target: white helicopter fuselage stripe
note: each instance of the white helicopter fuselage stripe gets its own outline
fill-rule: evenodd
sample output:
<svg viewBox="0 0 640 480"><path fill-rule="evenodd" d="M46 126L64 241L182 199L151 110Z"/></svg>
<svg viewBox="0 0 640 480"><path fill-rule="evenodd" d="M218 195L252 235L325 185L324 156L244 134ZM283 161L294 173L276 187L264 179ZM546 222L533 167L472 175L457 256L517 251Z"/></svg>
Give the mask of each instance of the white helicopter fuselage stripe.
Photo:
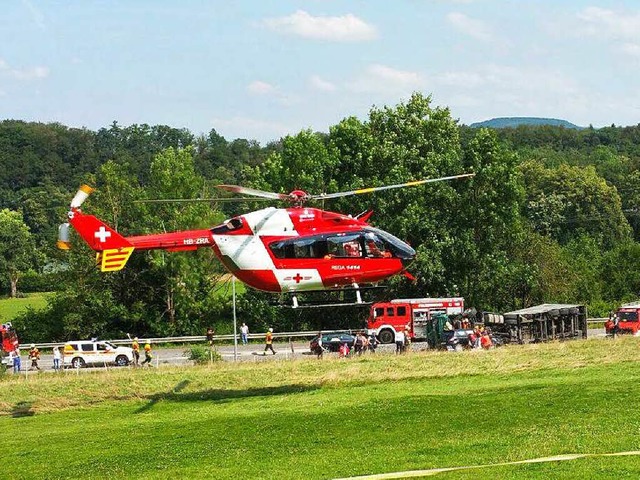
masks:
<svg viewBox="0 0 640 480"><path fill-rule="evenodd" d="M254 235L213 235L213 238L222 255L230 257L239 269L246 270L275 270L275 266L264 245L260 238Z"/></svg>
<svg viewBox="0 0 640 480"><path fill-rule="evenodd" d="M221 253L231 258L237 267L243 270L269 270L273 272L283 291L322 288L322 279L317 269L276 269L266 246L262 240L261 236L299 236L286 210L271 207L242 216L255 235L214 235L213 238Z"/></svg>
<svg viewBox="0 0 640 480"><path fill-rule="evenodd" d="M272 207L245 214L243 217L254 234L261 236L299 236L287 211L283 209L277 209L273 207Z"/></svg>
<svg viewBox="0 0 640 480"><path fill-rule="evenodd" d="M323 288L323 284L322 279L317 269L281 269L274 271L276 277L284 292L289 291L319 289Z"/></svg>

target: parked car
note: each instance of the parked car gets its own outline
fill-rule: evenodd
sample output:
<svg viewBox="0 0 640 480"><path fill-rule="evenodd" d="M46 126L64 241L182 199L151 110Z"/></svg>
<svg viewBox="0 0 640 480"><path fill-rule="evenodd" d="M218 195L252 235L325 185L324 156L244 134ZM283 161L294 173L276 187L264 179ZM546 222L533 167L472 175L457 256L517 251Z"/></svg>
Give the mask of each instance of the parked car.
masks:
<svg viewBox="0 0 640 480"><path fill-rule="evenodd" d="M350 347L354 344L355 336L347 332L339 332L337 333L328 333L322 335L322 344L323 348L327 351L333 352L337 352L341 344L347 343ZM317 337L316 337L310 341L310 350L315 353L317 346Z"/></svg>
<svg viewBox="0 0 640 480"><path fill-rule="evenodd" d="M63 351L64 366L70 365L75 368L91 365L110 365L125 366L133 361L133 351L131 347L118 346L106 341L74 341L65 343Z"/></svg>

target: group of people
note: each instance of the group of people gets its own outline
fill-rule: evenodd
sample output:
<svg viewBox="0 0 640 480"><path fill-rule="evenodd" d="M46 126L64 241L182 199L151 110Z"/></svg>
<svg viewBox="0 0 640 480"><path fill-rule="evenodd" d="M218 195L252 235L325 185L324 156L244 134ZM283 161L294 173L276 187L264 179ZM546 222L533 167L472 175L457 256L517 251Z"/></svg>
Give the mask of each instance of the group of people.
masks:
<svg viewBox="0 0 640 480"><path fill-rule="evenodd" d="M30 371L34 370L39 371L41 370L39 364L41 355L39 350L35 344L31 344L28 354L28 359L31 363L28 369ZM16 347L15 349L9 352L9 360L13 369L13 373L17 374L21 372L22 366L20 352L20 348ZM53 367L57 372L61 367L61 361L62 357L59 349L56 345L53 349L54 362Z"/></svg>
<svg viewBox="0 0 640 480"><path fill-rule="evenodd" d="M493 341L492 341L489 329L488 329L483 326L475 326L472 333L469 334L468 339L468 343L470 348L481 348L487 350L493 347Z"/></svg>
<svg viewBox="0 0 640 480"><path fill-rule="evenodd" d="M358 331L354 337L354 338L350 345L349 342L342 342L338 348L338 354L340 358L345 358L353 354L361 355L363 353L368 351L373 352L375 351L379 342L374 335L367 337L363 331ZM313 351L319 359L323 358L324 353L327 348L323 343L323 335L321 330L313 341L314 346Z"/></svg>
<svg viewBox="0 0 640 480"><path fill-rule="evenodd" d="M145 359L140 364L140 346L139 342L138 337L134 337L132 342L133 358L133 366L135 367L147 365L152 366L151 361L152 363L153 356L151 344L149 340L146 341L144 347Z"/></svg>

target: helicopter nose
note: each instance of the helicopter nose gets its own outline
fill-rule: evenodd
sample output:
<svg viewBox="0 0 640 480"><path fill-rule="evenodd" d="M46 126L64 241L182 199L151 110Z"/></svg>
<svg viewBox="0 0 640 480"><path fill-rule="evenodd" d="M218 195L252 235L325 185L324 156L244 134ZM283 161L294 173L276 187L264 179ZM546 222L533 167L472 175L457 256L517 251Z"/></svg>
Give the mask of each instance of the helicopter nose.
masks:
<svg viewBox="0 0 640 480"><path fill-rule="evenodd" d="M403 249L399 256L401 260L402 264L404 268L408 267L414 260L416 255L416 251L411 247L409 245L405 244Z"/></svg>

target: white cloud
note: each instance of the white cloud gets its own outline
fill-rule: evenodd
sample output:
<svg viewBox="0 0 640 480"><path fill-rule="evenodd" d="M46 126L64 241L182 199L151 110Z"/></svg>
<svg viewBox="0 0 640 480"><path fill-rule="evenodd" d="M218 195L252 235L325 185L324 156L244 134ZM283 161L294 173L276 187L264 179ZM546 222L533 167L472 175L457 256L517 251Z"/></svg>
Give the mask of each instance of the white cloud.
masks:
<svg viewBox="0 0 640 480"><path fill-rule="evenodd" d="M377 35L376 28L351 13L341 16L313 16L301 9L289 16L265 19L262 23L272 30L282 33L296 35L304 38L341 42L364 41L375 39Z"/></svg>
<svg viewBox="0 0 640 480"><path fill-rule="evenodd" d="M314 89L326 92L331 92L336 91L336 86L332 83L323 79L316 75L310 76L309 83Z"/></svg>
<svg viewBox="0 0 640 480"><path fill-rule="evenodd" d="M376 64L368 66L363 74L348 84L350 90L360 93L368 93L375 92L382 93L405 94L426 86L426 80L420 73L416 72L398 70L384 65Z"/></svg>
<svg viewBox="0 0 640 480"><path fill-rule="evenodd" d="M251 94L258 95L266 95L274 93L276 90L274 86L268 83L261 81L257 80L247 85L247 89Z"/></svg>
<svg viewBox="0 0 640 480"><path fill-rule="evenodd" d="M448 22L457 30L478 40L489 42L494 41L494 36L489 26L480 20L474 19L462 13L456 12L452 12L447 15Z"/></svg>
<svg viewBox="0 0 640 480"><path fill-rule="evenodd" d="M2 59L0 59L0 75L6 76L20 80L28 80L45 78L49 76L49 70L47 67L39 66L23 69L13 68Z"/></svg>
<svg viewBox="0 0 640 480"><path fill-rule="evenodd" d="M578 19L581 21L584 28L584 33L602 38L602 37L619 39L634 40L640 40L640 13L633 14L613 11L597 7L589 7L578 14Z"/></svg>
<svg viewBox="0 0 640 480"><path fill-rule="evenodd" d="M620 51L625 54L631 56L640 58L640 44L636 43L623 43L619 48Z"/></svg>

